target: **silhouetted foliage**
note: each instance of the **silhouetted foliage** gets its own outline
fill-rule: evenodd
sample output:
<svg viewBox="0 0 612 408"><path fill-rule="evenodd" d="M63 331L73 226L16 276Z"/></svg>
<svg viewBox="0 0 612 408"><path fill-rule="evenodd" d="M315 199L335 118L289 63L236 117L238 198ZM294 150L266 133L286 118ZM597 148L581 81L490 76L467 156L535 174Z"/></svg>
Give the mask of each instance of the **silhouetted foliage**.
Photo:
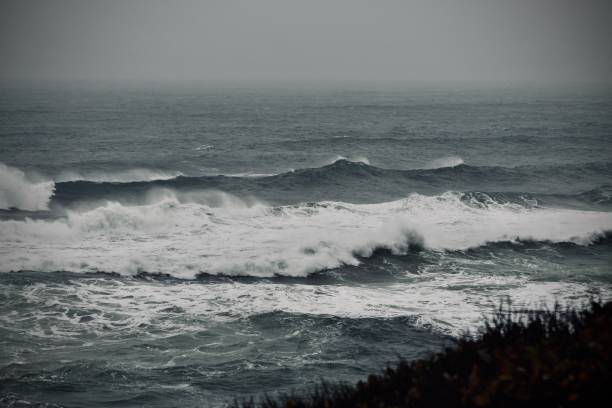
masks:
<svg viewBox="0 0 612 408"><path fill-rule="evenodd" d="M462 336L454 346L423 360L401 361L395 368L388 368L381 374L369 376L366 381L360 381L354 386L323 383L305 395L288 395L277 398L266 397L259 401L247 401L237 405L245 408L378 407L522 407L526 406L549 407L571 407L598 406L612 397L612 303L593 302L582 311L556 307L552 310L539 311L517 310L500 307L495 316L486 323L484 328L476 337Z"/></svg>

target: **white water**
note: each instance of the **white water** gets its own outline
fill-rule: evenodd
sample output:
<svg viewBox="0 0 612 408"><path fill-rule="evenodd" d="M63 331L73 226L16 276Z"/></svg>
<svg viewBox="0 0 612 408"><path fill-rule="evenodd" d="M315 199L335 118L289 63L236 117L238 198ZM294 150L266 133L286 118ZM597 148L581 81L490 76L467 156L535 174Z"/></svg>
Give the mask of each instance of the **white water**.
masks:
<svg viewBox="0 0 612 408"><path fill-rule="evenodd" d="M329 202L306 205L271 207L253 200L245 201L224 193L211 191L185 195L164 190L151 194L149 205L128 206L108 201L94 208L68 211L66 218L53 220L0 221L0 271L26 270L49 271L62 270L79 272L104 271L129 275L144 271L152 273L165 273L182 278L193 278L199 273L258 276L263 277L276 275L305 276L316 271L360 263L360 257L369 257L376 248L385 248L396 254L406 253L412 245L437 250L462 250L492 242L530 239L587 244L605 231L612 230L612 213L542 208L526 208L516 204L472 203L462 201L459 193L448 193L432 197L414 194L404 199L386 203L363 205Z"/></svg>
<svg viewBox="0 0 612 408"><path fill-rule="evenodd" d="M37 177L25 173L19 169L0 163L0 209L4 209L17 208L23 210L45 210L54 191L54 183L51 181L37 179Z"/></svg>
<svg viewBox="0 0 612 408"><path fill-rule="evenodd" d="M590 289L587 285L577 283L532 281L520 276L482 276L467 272L461 273L426 273L411 276L409 280L382 286L310 285L292 285L264 282L249 284L235 282L198 284L94 279L72 280L70 285L50 285L39 283L24 287L22 295L34 305L44 298L49 308L33 310L35 322L29 333L38 336L64 338L85 331L98 337L112 337L131 333L143 338L174 336L178 333L198 332L211 323L245 318L249 316L279 311L290 313L333 316L348 318L388 318L402 316L418 316L417 325L428 325L440 332L456 334L482 326L483 314L492 313L502 300L510 298L515 306L536 307L551 306L556 302L570 304L589 297ZM85 322L80 320L81 315L69 314L75 308L91 311L93 320ZM608 299L609 290L601 294ZM56 323L49 326L49 318Z"/></svg>
<svg viewBox="0 0 612 408"><path fill-rule="evenodd" d="M67 171L61 173L51 180L35 174L29 174L19 169L0 163L0 209L6 209L15 208L29 211L46 210L55 189L55 182L82 181L107 182L127 182L161 180L172 179L183 174L179 172L166 172L143 168L137 168L114 172L89 172Z"/></svg>

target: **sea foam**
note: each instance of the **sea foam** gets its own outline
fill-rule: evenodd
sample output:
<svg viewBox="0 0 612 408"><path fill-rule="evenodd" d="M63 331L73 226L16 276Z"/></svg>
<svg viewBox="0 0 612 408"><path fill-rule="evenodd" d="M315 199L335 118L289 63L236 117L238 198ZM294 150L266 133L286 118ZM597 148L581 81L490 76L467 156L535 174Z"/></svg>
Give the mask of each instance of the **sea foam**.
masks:
<svg viewBox="0 0 612 408"><path fill-rule="evenodd" d="M0 163L0 209L7 209L14 208L33 211L40 210L46 210L55 187L54 182L42 180L36 180L35 176L26 174L22 170Z"/></svg>
<svg viewBox="0 0 612 408"><path fill-rule="evenodd" d="M2 271L19 270L94 272L105 271L130 275L141 272L160 273L191 279L201 273L266 277L280 275L301 277L319 271L347 265L357 265L381 248L399 256L420 249L439 251L460 251L496 242L528 240L589 245L612 228L612 213L522 206L518 204L477 201L461 193L450 192L436 196L413 194L401 200L375 204L353 204L337 202L322 202L276 207L255 201L248 202L223 192L206 191L189 195L164 190L152 195L146 205L126 205L116 202L103 202L92 208L66 210L65 218L53 220L0 220L0 266Z"/></svg>

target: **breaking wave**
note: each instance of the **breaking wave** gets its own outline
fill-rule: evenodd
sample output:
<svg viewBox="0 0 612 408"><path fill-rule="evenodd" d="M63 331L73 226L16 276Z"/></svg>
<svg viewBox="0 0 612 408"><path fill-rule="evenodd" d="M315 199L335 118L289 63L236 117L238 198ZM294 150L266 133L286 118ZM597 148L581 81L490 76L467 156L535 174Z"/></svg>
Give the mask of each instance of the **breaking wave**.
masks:
<svg viewBox="0 0 612 408"><path fill-rule="evenodd" d="M435 169L449 167L455 167L464 164L464 160L460 157L456 156L447 156L449 157L444 157L433 160L427 164L424 168L427 169Z"/></svg>
<svg viewBox="0 0 612 408"><path fill-rule="evenodd" d="M14 208L33 211L40 210L46 210L51 197L54 191L55 186L52 181L36 180L19 169L0 163L0 209L9 209Z"/></svg>
<svg viewBox="0 0 612 408"><path fill-rule="evenodd" d="M465 165L459 157L449 157L431 164L431 168L410 170L388 169L369 165L366 158L354 158L350 161L338 155L332 162L321 167L298 169L279 174L243 173L228 175L185 176L179 172L145 169L135 169L113 172L84 173L65 171L55 178L55 184L48 180L37 180L18 169L0 165L0 207L4 209L39 210L72 206L83 201L115 201L125 204L145 204L152 190L168 189L185 193L206 190L218 190L243 197L255 196L262 200L279 205L310 201L348 201L358 203L367 203L396 200L413 192L435 196L446 191L478 191L514 202L528 202L546 205L588 209L608 207L612 204L609 180L612 175L612 162L601 162L556 166L489 167ZM566 190L571 185L573 190Z"/></svg>
<svg viewBox="0 0 612 408"><path fill-rule="evenodd" d="M247 174L190 177L184 176L168 179L122 183L107 183L84 181L57 183L53 201L63 206L81 200L111 200L134 203L154 188L167 188L175 190L192 190L215 189L238 195L250 194L277 204L288 204L306 201L326 201L378 202L398 199L412 192L431 195L451 191L505 192L509 194L536 195L548 202L555 201L580 201L592 204L605 205L610 204L609 181L612 176L612 163L603 162L558 166L486 167L447 162L448 166L428 169L403 170L382 168L366 164L365 161L349 161L339 157L333 163L320 167L299 169L275 175ZM571 185L572 191L562 190Z"/></svg>
<svg viewBox="0 0 612 408"><path fill-rule="evenodd" d="M326 166L332 165L338 162L343 161L355 163L361 163L366 165L370 165L370 162L368 158L364 156L352 156L349 158L346 157L341 155L337 155L323 164Z"/></svg>
<svg viewBox="0 0 612 408"><path fill-rule="evenodd" d="M168 274L176 277L191 279L200 274L267 277L279 275L301 277L315 272L347 265L357 265L381 249L401 256L416 250L441 251L460 251L497 242L540 241L556 243L569 242L580 245L590 245L599 241L612 229L612 213L535 207L511 202L500 202L489 196L449 192L435 196L412 194L404 199L376 204L355 204L327 201L281 206L271 206L255 200L248 201L220 191L208 191L190 195L170 190L161 190L149 196L145 205L126 205L111 201L92 208L66 210L65 217L51 220L0 220L0 264L3 272L21 270L89 272L105 271L129 275L143 272Z"/></svg>

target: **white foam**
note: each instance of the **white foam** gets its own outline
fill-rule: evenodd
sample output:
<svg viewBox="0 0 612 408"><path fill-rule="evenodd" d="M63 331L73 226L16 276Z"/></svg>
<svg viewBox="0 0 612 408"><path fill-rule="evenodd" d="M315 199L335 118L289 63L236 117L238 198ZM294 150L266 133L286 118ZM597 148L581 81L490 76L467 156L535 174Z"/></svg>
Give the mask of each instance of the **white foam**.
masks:
<svg viewBox="0 0 612 408"><path fill-rule="evenodd" d="M35 175L28 175L19 169L0 163L0 209L4 209L17 208L23 210L46 210L55 187L53 181L41 180L35 180Z"/></svg>
<svg viewBox="0 0 612 408"><path fill-rule="evenodd" d="M450 167L455 167L464 164L464 160L458 156L448 156L446 157L439 158L431 161L425 165L424 169L434 169Z"/></svg>
<svg viewBox="0 0 612 408"><path fill-rule="evenodd" d="M335 163L341 160L343 160L355 163L362 163L370 166L370 162L368 158L364 156L353 156L347 157L340 155L336 155L336 156L329 160L323 163L323 165L330 165Z"/></svg>
<svg viewBox="0 0 612 408"><path fill-rule="evenodd" d="M67 211L66 219L52 220L0 221L0 271L23 270L112 271L129 275L141 271L165 273L182 278L194 278L198 273L263 276L275 275L304 276L313 272L345 265L358 265L362 256L369 257L376 248L386 248L398 255L407 252L411 245L424 246L434 250L461 250L491 242L527 239L588 244L599 234L612 229L612 213L542 208L527 208L514 204L466 202L459 193L448 193L432 197L415 194L401 200L385 203L364 205L330 202L307 205L271 207L253 200L245 200L220 192L205 192L189 195L180 195L167 190L161 190L151 195L148 205L130 206L109 202L95 208Z"/></svg>
<svg viewBox="0 0 612 408"><path fill-rule="evenodd" d="M482 326L482 315L491 313L502 299L510 299L516 307L534 307L551 306L556 302L571 304L578 299L587 299L592 292L588 285L579 283L531 281L523 276L476 276L468 271L452 272L436 271L411 275L406 281L381 286L309 285L297 285L266 282L247 284L234 282L198 284L94 279L73 280L70 285L48 285L41 283L25 286L20 294L32 305L44 301L47 307L34 309L32 335L61 338L86 331L98 336L136 335L140 338L173 336L177 333L199 332L208 325L265 313L282 312L350 318L388 318L404 316L418 316L417 324L426 325L444 333L455 334ZM83 322L80 315L65 313L82 305L83 310L91 310L93 319ZM14 324L9 316L0 316L0 322L9 325ZM605 288L600 294L605 300L612 294ZM57 322L53 331L49 331L49 321ZM152 333L150 327L157 328Z"/></svg>

